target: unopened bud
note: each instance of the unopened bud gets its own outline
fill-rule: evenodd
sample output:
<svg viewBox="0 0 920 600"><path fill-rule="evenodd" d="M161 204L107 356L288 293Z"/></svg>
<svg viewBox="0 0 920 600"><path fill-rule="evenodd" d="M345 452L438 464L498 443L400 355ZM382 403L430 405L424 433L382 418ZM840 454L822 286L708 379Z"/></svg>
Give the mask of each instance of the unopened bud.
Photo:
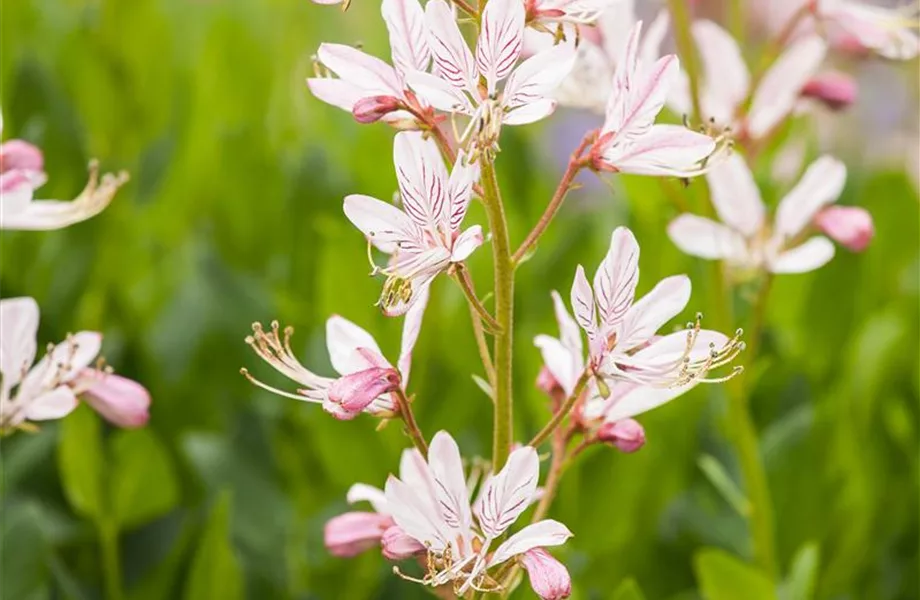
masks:
<svg viewBox="0 0 920 600"><path fill-rule="evenodd" d="M328 400L331 405L324 407L337 418L347 420L356 416L381 395L396 390L400 384L400 377L398 372L390 367L374 367L341 377L332 383L328 390Z"/></svg>
<svg viewBox="0 0 920 600"><path fill-rule="evenodd" d="M401 109L401 102L397 97L382 95L362 98L355 103L352 109L353 116L357 122L364 124L374 123L388 114Z"/></svg>
<svg viewBox="0 0 920 600"><path fill-rule="evenodd" d="M426 547L415 539L406 534L402 529L395 525L387 529L383 534L381 541L382 553L387 559L394 560L402 560L426 552Z"/></svg>
<svg viewBox="0 0 920 600"><path fill-rule="evenodd" d="M831 110L842 110L850 106L857 99L858 91L857 84L854 78L847 74L835 71L830 71L817 75L805 84L801 92L802 96L820 101Z"/></svg>
<svg viewBox="0 0 920 600"><path fill-rule="evenodd" d="M393 525L393 520L389 516L371 512L348 512L328 520L324 528L324 542L326 547L331 554L338 557L347 558L355 556L379 544L384 532Z"/></svg>
<svg viewBox="0 0 920 600"><path fill-rule="evenodd" d="M815 223L825 234L850 250L856 252L861 252L867 247L874 235L874 226L871 214L864 209L857 207L831 206L818 213L815 218Z"/></svg>
<svg viewBox="0 0 920 600"><path fill-rule="evenodd" d="M644 429L638 422L632 419L623 419L615 422L607 422L602 425L597 433L598 440L612 445L621 451L627 453L631 453L637 451L644 445L646 440Z"/></svg>
<svg viewBox="0 0 920 600"><path fill-rule="evenodd" d="M0 145L0 172L5 172L16 169L27 171L35 171L39 172L43 170L43 153L39 148L22 140L14 139L6 142Z"/></svg>
<svg viewBox="0 0 920 600"><path fill-rule="evenodd" d="M137 428L145 426L149 418L150 394L142 385L130 379L93 369L85 369L79 379L80 385L89 385L88 389L82 394L82 399L104 418L116 426L124 428Z"/></svg>
<svg viewBox="0 0 920 600"><path fill-rule="evenodd" d="M530 584L534 592L543 600L561 600L571 595L571 578L565 566L542 548L534 548L522 554L519 561L527 572Z"/></svg>

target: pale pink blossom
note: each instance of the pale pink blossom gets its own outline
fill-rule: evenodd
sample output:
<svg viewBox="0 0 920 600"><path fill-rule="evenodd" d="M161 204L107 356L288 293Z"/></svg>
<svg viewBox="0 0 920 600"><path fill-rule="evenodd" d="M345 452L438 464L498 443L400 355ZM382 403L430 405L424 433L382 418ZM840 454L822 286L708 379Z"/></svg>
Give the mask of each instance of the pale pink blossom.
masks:
<svg viewBox="0 0 920 600"><path fill-rule="evenodd" d="M418 70L408 75L409 86L433 106L442 111L470 116L471 121L461 139L470 145L470 158L475 161L481 153L491 153L498 150L498 140L502 125L523 125L543 119L554 111L556 104L549 96L571 69L575 56L573 43L562 43L539 53L517 65L522 49L525 24L525 8L522 0L489 0L483 12L475 57L465 41L450 7L444 0L431 0L426 7L425 16L429 33L429 42L436 66L435 75Z"/></svg>
<svg viewBox="0 0 920 600"><path fill-rule="evenodd" d="M732 36L717 24L707 20L698 20L692 24L692 32L700 55L703 71L700 86L700 103L703 114L698 117L719 127L730 128L738 135L754 139L764 138L793 111L804 87L817 71L826 55L826 43L815 35L805 36L791 44L766 72L755 89L751 90L751 77L740 48ZM668 100L674 110L688 115L692 112L689 82L684 74ZM752 100L745 115L743 108L750 95Z"/></svg>
<svg viewBox="0 0 920 600"><path fill-rule="evenodd" d="M524 0L527 20L532 26L545 30L554 25L558 26L563 24L572 25L589 25L594 23L607 11L627 0Z"/></svg>
<svg viewBox="0 0 920 600"><path fill-rule="evenodd" d="M14 191L19 185L28 185L34 190L41 186L46 181L47 177L43 169L44 164L43 153L39 148L25 141L17 139L12 139L0 144L0 191L4 194Z"/></svg>
<svg viewBox="0 0 920 600"><path fill-rule="evenodd" d="M605 121L597 139L590 151L592 165L596 170L662 176L690 177L705 172L704 162L716 149L716 141L708 136L677 125L655 124L655 120L664 105L670 89L679 72L679 61L675 55L667 55L650 64L645 63L639 52L639 45L642 23L638 22L632 29L621 59L617 65L613 81L613 91L608 99Z"/></svg>
<svg viewBox="0 0 920 600"><path fill-rule="evenodd" d="M644 427L633 419L628 418L620 420L604 422L597 431L597 439L602 442L610 444L625 453L632 453L637 451L643 447L646 441Z"/></svg>
<svg viewBox="0 0 920 600"><path fill-rule="evenodd" d="M435 143L424 139L420 132L399 132L394 140L394 160L402 205L402 210L391 204L365 195L353 194L345 198L344 211L349 220L364 233L370 243L391 256L389 265L374 270L387 276L379 303L386 315L393 316L404 314L427 291L434 277L454 264L464 261L483 241L482 228L478 225L459 231L471 198L473 185L479 174L478 165L468 164L462 153L449 176Z"/></svg>
<svg viewBox="0 0 920 600"><path fill-rule="evenodd" d="M810 165L797 185L780 201L772 225L767 218L766 210L751 172L742 156L736 153L707 175L713 204L721 223L691 214L681 215L669 225L668 232L673 242L687 254L714 260L723 260L744 271L764 269L776 273L800 273L817 269L830 261L834 254L834 245L825 236L810 236L808 228L819 211L836 201L843 189L846 178L846 168L841 162L831 156L822 156Z"/></svg>
<svg viewBox="0 0 920 600"><path fill-rule="evenodd" d="M565 566L542 548L535 548L522 554L520 560L521 564L527 573L531 587L541 600L561 600L567 598L571 595L571 578Z"/></svg>
<svg viewBox="0 0 920 600"><path fill-rule="evenodd" d="M815 225L825 234L850 250L856 252L860 252L866 249L874 236L874 226L871 214L863 208L847 206L830 206L820 211L815 218Z"/></svg>
<svg viewBox="0 0 920 600"><path fill-rule="evenodd" d="M405 388L408 383L412 352L418 336L428 294L424 295L406 315L404 322L400 355L396 369L387 361L373 337L363 329L341 316L330 317L326 324L326 340L330 361L339 377L328 377L317 375L298 362L290 343L294 328L286 327L282 333L277 322L272 322L270 331L265 331L259 323L253 323L253 333L245 340L259 356L279 372L302 386L293 393L274 388L254 378L245 368L242 373L257 386L283 396L303 401L321 404L324 409L337 419L349 420L362 413L380 416L391 416L397 413L397 401L391 396L394 391Z"/></svg>
<svg viewBox="0 0 920 600"><path fill-rule="evenodd" d="M496 567L533 549L559 545L573 535L565 526L555 520L544 520L525 526L492 549L493 542L501 538L528 506L536 493L539 475L539 459L534 448L527 446L514 449L502 470L482 482L477 500L470 506L470 494L459 450L456 443L448 433L442 431L434 435L429 448L428 460L409 477L403 472L400 478L389 477L385 490L388 509L401 530L427 549L430 570L421 580L403 577L433 587L450 584L459 596L471 589L483 591L501 591L501 583L492 576Z"/></svg>
<svg viewBox="0 0 920 600"><path fill-rule="evenodd" d="M100 392L100 374L88 367L97 360L101 347L102 335L96 332L84 331L69 335L66 340L56 345L49 345L47 353L34 365L37 349L37 333L40 315L39 307L33 298L26 297L0 299L0 378L0 431L7 431L24 426L27 422L57 419L66 416L76 407L81 394ZM139 406L145 399L149 405L149 396L140 398L142 388L134 382L119 377L114 389L102 390L102 394L107 396L100 405L97 397L86 397L87 402L104 417L119 426L134 427L143 425L146 420L138 418ZM146 416L146 405L142 410Z"/></svg>
<svg viewBox="0 0 920 600"><path fill-rule="evenodd" d="M327 549L332 555L343 558L350 558L378 545L384 533L392 524L392 520L389 516L376 513L355 511L339 515L329 520L324 527L324 542Z"/></svg>
<svg viewBox="0 0 920 600"><path fill-rule="evenodd" d="M141 384L130 379L96 369L85 369L80 375L81 385L87 387L81 398L109 422L121 428L137 428L146 425L149 418L150 394Z"/></svg>
<svg viewBox="0 0 920 600"><path fill-rule="evenodd" d="M317 76L306 80L309 89L320 100L353 113L359 122L366 123L381 120L394 124L413 123L416 118L407 109L423 110L427 107L406 87L406 74L414 70L427 71L431 61L423 12L418 0L383 0L381 11L388 30L393 65L350 46L330 43L323 43L317 52L318 65L338 76L333 78L320 70Z"/></svg>
<svg viewBox="0 0 920 600"><path fill-rule="evenodd" d="M856 101L858 93L857 81L848 74L836 71L820 73L810 79L803 87L801 93L803 97L815 100L832 110L841 110L847 108Z"/></svg>

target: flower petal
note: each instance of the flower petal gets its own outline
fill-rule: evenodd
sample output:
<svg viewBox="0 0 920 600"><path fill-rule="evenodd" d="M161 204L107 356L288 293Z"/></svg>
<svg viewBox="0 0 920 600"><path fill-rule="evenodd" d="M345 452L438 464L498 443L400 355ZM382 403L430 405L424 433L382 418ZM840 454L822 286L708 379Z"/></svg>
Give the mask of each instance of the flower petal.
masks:
<svg viewBox="0 0 920 600"><path fill-rule="evenodd" d="M316 78L308 78L306 81L309 89L314 96L322 101L347 111L351 112L358 101L369 96L364 88L342 79L327 77L318 77Z"/></svg>
<svg viewBox="0 0 920 600"><path fill-rule="evenodd" d="M571 394L583 367L577 368L582 361L581 356L575 355L559 340L547 335L537 335L534 339L534 344L540 351L545 366L567 395Z"/></svg>
<svg viewBox="0 0 920 600"><path fill-rule="evenodd" d="M0 300L0 349L0 373L3 389L7 391L19 383L35 359L37 344L36 339L40 315L39 307L34 299L29 297L19 297Z"/></svg>
<svg viewBox="0 0 920 600"><path fill-rule="evenodd" d="M576 274L571 291L570 298L576 322L586 333L590 340L598 336L598 330L595 309L595 302L592 289L585 275L583 267L579 265L576 270Z"/></svg>
<svg viewBox="0 0 920 600"><path fill-rule="evenodd" d="M747 236L753 236L759 232L763 224L765 208L761 199L760 193L753 176L744 158L739 153L732 153L724 161L710 170L706 175L710 190L713 204L721 220L730 227Z"/></svg>
<svg viewBox="0 0 920 600"><path fill-rule="evenodd" d="M510 537L497 548L488 563L490 567L500 564L511 558L534 548L561 545L573 535L567 527L558 521L547 519L528 525Z"/></svg>
<svg viewBox="0 0 920 600"><path fill-rule="evenodd" d="M700 56L705 74L705 96L704 109L707 114L701 115L704 119L713 118L720 124L728 124L733 121L736 108L747 98L750 84L750 76L740 49L736 41L728 32L712 21L702 19L694 21L692 31Z"/></svg>
<svg viewBox="0 0 920 600"><path fill-rule="evenodd" d="M483 244L483 235L481 225L474 225L469 228L459 235L454 242L451 257L451 262L456 263L466 260L472 253L477 248Z"/></svg>
<svg viewBox="0 0 920 600"><path fill-rule="evenodd" d="M461 151L452 169L448 183L449 215L449 227L452 232L458 231L467 211L472 196L473 186L480 176L480 168L479 163L468 163L466 155Z"/></svg>
<svg viewBox="0 0 920 600"><path fill-rule="evenodd" d="M464 545L467 543L472 522L468 489L466 483L461 456L457 444L446 431L438 431L431 440L428 453L428 466L435 483L435 494L442 521L452 530L452 539L460 539Z"/></svg>
<svg viewBox="0 0 920 600"><path fill-rule="evenodd" d="M502 469L495 475L489 479L477 500L475 508L476 515L483 532L490 539L496 538L509 528L529 505L538 485L539 473L539 460L536 450L529 446L523 446L513 451Z"/></svg>
<svg viewBox="0 0 920 600"><path fill-rule="evenodd" d="M525 105L520 106L507 112L503 120L504 125L524 125L536 122L545 118L552 114L555 110L557 104L555 100L549 99L540 99Z"/></svg>
<svg viewBox="0 0 920 600"><path fill-rule="evenodd" d="M821 208L836 201L842 192L846 181L846 167L842 162L826 154L814 161L806 170L798 184L780 201L776 214L775 234L782 239L787 240L795 237L810 223Z"/></svg>
<svg viewBox="0 0 920 600"><path fill-rule="evenodd" d="M476 63L479 71L486 79L488 94L496 92L496 85L510 73L522 51L525 20L525 12L524 3L519 0L488 0L482 14L480 31L476 49Z"/></svg>
<svg viewBox="0 0 920 600"><path fill-rule="evenodd" d="M434 232L447 217L448 201L446 185L448 177L445 165L433 140L423 138L421 132L413 131L397 133L394 143L394 162L404 210L407 215L421 228Z"/></svg>
<svg viewBox="0 0 920 600"><path fill-rule="evenodd" d="M544 98L556 89L572 70L576 57L575 47L569 43L560 43L529 58L514 70L509 79L503 93L503 103L506 108L513 109L532 103Z"/></svg>
<svg viewBox="0 0 920 600"><path fill-rule="evenodd" d="M815 236L802 244L784 252L770 261L769 269L774 273L804 273L821 267L833 258L835 251L834 245L828 238L821 236Z"/></svg>
<svg viewBox="0 0 920 600"><path fill-rule="evenodd" d="M608 252L595 273L593 285L599 318L603 334L607 336L615 332L617 327L632 304L639 277L638 259L640 250L637 242L631 231L625 227L618 227L612 234Z"/></svg>
<svg viewBox="0 0 920 600"><path fill-rule="evenodd" d="M604 414L605 422L611 423L636 416L656 408L685 393L694 387L699 382L695 379L693 382L682 386L659 388L637 385L630 382L619 382L611 387L611 397L612 401ZM627 388L622 395L618 388Z"/></svg>
<svg viewBox="0 0 920 600"><path fill-rule="evenodd" d="M430 53L427 41L427 31L425 26L424 13L418 0L382 0L381 13L388 29L393 63L397 71L402 74L415 70L426 71L430 61Z"/></svg>
<svg viewBox="0 0 920 600"><path fill-rule="evenodd" d="M671 240L680 250L689 255L712 260L718 260L727 259L741 264L747 254L745 241L736 232L721 224L706 218L690 214L682 214L669 224L667 231Z"/></svg>
<svg viewBox="0 0 920 600"><path fill-rule="evenodd" d="M430 0L426 6L425 17L428 28L428 42L434 58L438 76L459 89L473 90L476 84L476 70L472 54L461 33L452 10L444 0Z"/></svg>
<svg viewBox="0 0 920 600"><path fill-rule="evenodd" d="M624 318L621 340L616 344L619 348L630 349L649 340L664 324L683 310L688 302L691 294L691 282L685 274L664 278L647 294L635 303Z"/></svg>
<svg viewBox="0 0 920 600"><path fill-rule="evenodd" d="M413 350L419 335L422 321L428 300L428 287L419 292L419 297L407 311L404 318L401 342L400 354L397 365L402 378L402 384L404 388L408 385Z"/></svg>
<svg viewBox="0 0 920 600"><path fill-rule="evenodd" d="M74 410L78 403L77 399L73 391L67 385L61 385L51 391L30 399L24 411L25 419L31 421L50 420L62 418Z"/></svg>
<svg viewBox="0 0 920 600"><path fill-rule="evenodd" d="M626 144L612 146L603 155L603 159L618 172L644 175L686 177L701 174L698 166L704 159L712 154L716 147L715 141L707 135L693 131L683 126L659 124L651 126Z"/></svg>
<svg viewBox="0 0 920 600"><path fill-rule="evenodd" d="M472 114L474 110L468 97L461 90L442 78L420 71L414 71L406 75L407 85L421 98L436 109L447 112L467 114Z"/></svg>
<svg viewBox="0 0 920 600"><path fill-rule="evenodd" d="M83 400L110 423L123 428L136 428L145 426L149 418L150 394L146 388L136 381L113 374L101 372L95 369L87 369L81 376L81 381L85 376L89 387L82 395Z"/></svg>
<svg viewBox="0 0 920 600"><path fill-rule="evenodd" d="M797 40L778 58L767 72L754 92L750 109L748 113L747 131L752 138L758 139L767 134L791 112L804 85L816 72L823 60L827 49L826 43L819 36L813 35Z"/></svg>
<svg viewBox="0 0 920 600"><path fill-rule="evenodd" d="M344 44L322 43L316 53L321 63L342 79L364 90L366 96L379 95L387 95L399 97L403 96L403 87L394 69L385 62L360 50Z"/></svg>
<svg viewBox="0 0 920 600"><path fill-rule="evenodd" d="M343 209L348 219L381 251L392 254L398 249L409 251L422 251L421 233L416 225L408 216L393 205L371 197L359 194L353 194L345 197Z"/></svg>
<svg viewBox="0 0 920 600"><path fill-rule="evenodd" d="M355 483L349 489L346 495L346 499L349 504L365 501L369 502L377 513L386 515L388 512L388 506L384 492L378 488L362 483Z"/></svg>
<svg viewBox="0 0 920 600"><path fill-rule="evenodd" d="M338 315L333 315L326 321L326 342L332 366L342 376L365 370L376 365L367 360L361 353L356 352L360 347L382 356L382 352L371 334L347 319Z"/></svg>
<svg viewBox="0 0 920 600"><path fill-rule="evenodd" d="M405 533L427 547L434 552L443 552L449 546L454 544L450 529L446 527L435 507L427 498L420 496L414 488L390 475L386 483L385 490L386 501L394 521Z"/></svg>

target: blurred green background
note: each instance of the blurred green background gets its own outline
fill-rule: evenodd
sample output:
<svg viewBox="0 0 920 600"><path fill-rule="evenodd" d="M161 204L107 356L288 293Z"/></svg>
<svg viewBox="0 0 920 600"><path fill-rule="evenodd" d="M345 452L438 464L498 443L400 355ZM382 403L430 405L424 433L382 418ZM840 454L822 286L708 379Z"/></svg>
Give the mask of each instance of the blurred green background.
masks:
<svg viewBox="0 0 920 600"><path fill-rule="evenodd" d="M120 561L127 598L423 598L425 591L390 575L390 566L374 551L350 561L330 557L321 544L324 520L346 510L345 491L356 480L382 486L406 442L395 425L376 433L371 418L338 423L316 407L272 396L248 384L237 370L245 365L266 381L283 385L242 343L253 321L277 318L296 327L295 345L305 364L331 374L324 346L324 319L337 312L372 331L391 357L398 351L400 321L385 319L373 306L381 283L368 277L365 242L341 214L341 199L354 191L387 198L396 187L390 157L393 132L382 126L357 126L349 115L311 98L303 82L319 41L358 42L380 57L389 54L376 3L356 0L348 14L301 0L3 0L0 43L5 138L22 137L44 148L49 176L43 197L71 198L83 187L88 158L97 156L106 170L128 169L133 179L101 216L65 230L47 233L2 232L2 296L32 295L42 307L41 345L80 328L104 330L106 360L150 388L153 398L149 428L138 432L111 431L84 407L67 419L2 441L2 553L0 593L4 599L98 598L104 595L103 565ZM870 165L870 157L851 153L844 203L865 205L876 219L877 238L864 255L845 251L821 271L776 281L760 362L748 368L776 512L778 549L783 572L817 555L815 599L918 599L918 314L920 217L916 189L901 171ZM571 568L576 598L611 599L626 578L635 578L647 598L698 599L700 549L716 547L743 558L751 554L745 526L700 467L700 456L711 456L738 478L724 429L725 398L718 386L702 386L679 400L642 418L650 442L636 455L594 450L569 475L551 515L565 522L576 535L557 555ZM533 385L541 360L530 342L536 333L556 333L548 290L568 290L577 263L593 269L604 253L612 227L628 223L642 244L640 293L668 274L688 272L697 290L683 320L708 306L707 265L683 256L668 242L663 229L675 213L657 182L633 177L608 187L593 184L573 194L536 256L518 272L515 430L525 440L549 416L546 402ZM450 281L438 280L425 319L411 382L422 430L450 429L468 456L489 452L491 405L469 376L480 371L464 299ZM561 112L549 126L505 130L499 166L513 239L519 242L540 213L561 171L553 156L566 155L589 124ZM480 292L490 289L488 247L470 259ZM100 552L100 539L119 540L118 557ZM916 62L903 70L908 90L916 85ZM466 222L485 222L475 205ZM680 192L693 199L702 183ZM769 167L757 173L768 186ZM525 584L515 597L532 597Z"/></svg>

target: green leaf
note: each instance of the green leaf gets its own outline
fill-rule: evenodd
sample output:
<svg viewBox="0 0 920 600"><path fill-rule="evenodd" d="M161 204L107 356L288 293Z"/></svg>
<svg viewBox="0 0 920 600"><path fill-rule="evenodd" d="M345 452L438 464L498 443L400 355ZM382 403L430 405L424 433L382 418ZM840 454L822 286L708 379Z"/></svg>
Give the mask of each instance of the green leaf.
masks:
<svg viewBox="0 0 920 600"><path fill-rule="evenodd" d="M699 551L694 557L694 565L702 596L707 600L737 600L743 598L747 600L776 600L776 592L769 578L754 567L720 549L709 548Z"/></svg>
<svg viewBox="0 0 920 600"><path fill-rule="evenodd" d="M634 579L630 578L623 581L616 589L612 597L613 600L644 600L644 596L641 591L640 587Z"/></svg>
<svg viewBox="0 0 920 600"><path fill-rule="evenodd" d="M105 467L101 441L99 419L88 406L82 404L62 421L60 439L58 446L58 465L65 494L72 508L85 517L100 518L104 513L102 490L102 479Z"/></svg>
<svg viewBox="0 0 920 600"><path fill-rule="evenodd" d="M811 600L814 596L818 568L820 561L820 554L818 545L812 541L805 544L798 550L793 558L788 576L782 587L780 595L782 600Z"/></svg>
<svg viewBox="0 0 920 600"><path fill-rule="evenodd" d="M231 499L229 493L223 492L215 504L205 526L200 543L193 559L191 569L185 591L185 600L234 600L243 597L244 587L239 561L230 540Z"/></svg>
<svg viewBox="0 0 920 600"><path fill-rule="evenodd" d="M179 495L177 479L169 454L152 431L148 429L120 431L112 437L110 452L113 462L109 488L113 518L123 527L130 527L142 524L169 511L177 504Z"/></svg>
<svg viewBox="0 0 920 600"><path fill-rule="evenodd" d="M711 455L705 454L700 456L697 462L700 468L709 480L730 506L741 516L749 515L751 510L750 502L740 488L732 479L720 461Z"/></svg>

